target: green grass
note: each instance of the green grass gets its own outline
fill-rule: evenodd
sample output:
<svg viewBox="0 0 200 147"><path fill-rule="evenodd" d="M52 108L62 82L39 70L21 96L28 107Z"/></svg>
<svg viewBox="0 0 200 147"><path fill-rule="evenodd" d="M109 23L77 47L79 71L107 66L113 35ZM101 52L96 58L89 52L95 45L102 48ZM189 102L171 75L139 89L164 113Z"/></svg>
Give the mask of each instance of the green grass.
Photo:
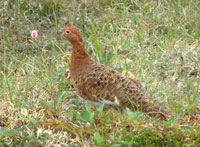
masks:
<svg viewBox="0 0 200 147"><path fill-rule="evenodd" d="M0 13L1 17L0 26L0 137L0 146L54 146L58 145L79 146L107 146L119 147L142 146L200 146L200 98L199 94L200 74L200 2L196 0L161 1L152 0L148 1L118 0L86 0L75 0L71 1L57 0L38 0L34 1L28 0L0 1ZM141 80L144 93L156 104L165 108L172 116L168 122L164 122L151 118L147 118L144 114L130 111L122 115L113 110L104 111L100 108L94 111L91 106L79 100L77 94L66 77L69 73L69 63L71 55L71 45L63 36L61 30L67 26L76 26L83 34L87 51L94 60L113 67L121 72L128 71L135 73L137 78ZM39 36L37 40L32 40L30 33L34 29L38 30Z"/></svg>

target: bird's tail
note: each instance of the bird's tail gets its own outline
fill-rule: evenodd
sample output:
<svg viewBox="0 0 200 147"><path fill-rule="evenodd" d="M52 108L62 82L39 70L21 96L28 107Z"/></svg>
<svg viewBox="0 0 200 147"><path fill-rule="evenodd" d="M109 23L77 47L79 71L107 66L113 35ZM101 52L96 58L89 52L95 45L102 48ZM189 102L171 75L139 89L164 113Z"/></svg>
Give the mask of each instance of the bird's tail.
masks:
<svg viewBox="0 0 200 147"><path fill-rule="evenodd" d="M170 116L171 115L157 106L155 106L152 102L147 99L143 97L140 98L136 100L135 99L134 97L130 102L131 102L131 105L128 105L128 108L133 110L145 112L148 115L152 117L155 117L160 119L161 120L168 120Z"/></svg>

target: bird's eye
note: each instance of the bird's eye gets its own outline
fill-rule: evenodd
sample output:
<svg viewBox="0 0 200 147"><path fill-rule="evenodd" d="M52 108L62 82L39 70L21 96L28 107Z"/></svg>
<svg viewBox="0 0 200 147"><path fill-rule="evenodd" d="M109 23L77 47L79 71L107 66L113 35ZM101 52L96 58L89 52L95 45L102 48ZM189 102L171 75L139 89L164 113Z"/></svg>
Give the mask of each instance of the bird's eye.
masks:
<svg viewBox="0 0 200 147"><path fill-rule="evenodd" d="M66 34L70 34L72 32L70 30L66 30L65 32Z"/></svg>

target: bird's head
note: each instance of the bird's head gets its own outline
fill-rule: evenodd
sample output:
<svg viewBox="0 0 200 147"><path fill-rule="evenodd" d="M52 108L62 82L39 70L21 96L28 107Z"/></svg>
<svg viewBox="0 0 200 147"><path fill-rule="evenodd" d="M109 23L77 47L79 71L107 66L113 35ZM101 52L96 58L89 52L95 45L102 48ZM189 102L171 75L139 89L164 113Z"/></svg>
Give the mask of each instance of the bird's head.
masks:
<svg viewBox="0 0 200 147"><path fill-rule="evenodd" d="M82 44L83 42L82 36L80 32L76 29L74 28L68 27L64 29L63 28L64 35L67 39L68 40L72 43L70 44Z"/></svg>

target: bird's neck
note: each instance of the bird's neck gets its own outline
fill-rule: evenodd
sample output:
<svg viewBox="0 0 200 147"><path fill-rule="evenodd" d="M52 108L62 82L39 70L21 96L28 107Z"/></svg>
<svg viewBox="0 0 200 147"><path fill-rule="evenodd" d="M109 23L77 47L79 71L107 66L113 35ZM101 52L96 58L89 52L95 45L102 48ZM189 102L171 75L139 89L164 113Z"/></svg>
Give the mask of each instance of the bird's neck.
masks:
<svg viewBox="0 0 200 147"><path fill-rule="evenodd" d="M79 43L77 44L72 44L72 54L71 61L76 60L81 60L89 57L85 50L85 48L83 44Z"/></svg>
<svg viewBox="0 0 200 147"><path fill-rule="evenodd" d="M72 44L72 51L71 62L70 71L71 75L74 75L70 78L74 78L72 77L75 76L81 72L85 70L91 66L93 62L93 59L92 61L87 53L86 53L84 45L78 44Z"/></svg>

